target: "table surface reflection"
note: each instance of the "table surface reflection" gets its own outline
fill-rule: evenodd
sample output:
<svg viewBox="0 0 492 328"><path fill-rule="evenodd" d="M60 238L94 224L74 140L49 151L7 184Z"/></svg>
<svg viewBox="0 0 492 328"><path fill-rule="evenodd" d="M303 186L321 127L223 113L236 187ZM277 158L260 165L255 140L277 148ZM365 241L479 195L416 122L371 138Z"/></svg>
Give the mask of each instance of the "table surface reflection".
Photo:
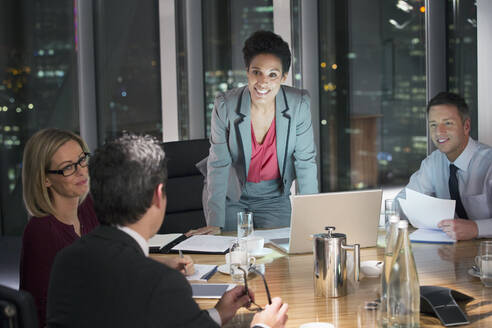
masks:
<svg viewBox="0 0 492 328"><path fill-rule="evenodd" d="M266 267L266 277L272 297L278 296L289 304L287 327L298 327L303 323L316 321L333 323L336 327L367 327L376 326L376 311L366 310L364 306L366 301L372 301L379 297L380 280L376 278L367 278L362 276L358 284L354 283L352 276L346 296L334 299L315 296L313 284L313 254L299 255L288 255L276 250L267 256L257 259L257 263L264 263ZM428 244L412 244L419 277L420 285L436 285L455 289L474 298L464 309L471 323L468 327L492 327L492 288L485 288L479 279L468 274L479 249L480 240L459 242L454 245ZM248 281L248 285L255 292L257 304L267 304L267 299L261 278L253 275ZM191 255L196 264L224 264L225 260L223 255L195 255ZM361 249L361 261L383 259L383 249L378 247ZM241 309L231 326L246 326L253 316L247 310ZM437 318L421 314L421 327L443 327ZM230 277L217 272L208 282L215 283L230 283ZM216 300L197 300L202 309L215 306ZM156 257L169 255L152 255Z"/></svg>

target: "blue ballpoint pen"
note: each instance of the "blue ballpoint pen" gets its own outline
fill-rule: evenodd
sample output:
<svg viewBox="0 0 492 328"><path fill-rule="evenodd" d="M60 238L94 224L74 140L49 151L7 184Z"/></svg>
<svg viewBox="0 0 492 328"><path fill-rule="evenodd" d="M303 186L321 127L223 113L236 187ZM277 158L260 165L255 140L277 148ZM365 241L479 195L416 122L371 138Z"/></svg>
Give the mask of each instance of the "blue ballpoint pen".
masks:
<svg viewBox="0 0 492 328"><path fill-rule="evenodd" d="M184 258L182 251L183 250L178 250L179 252L179 256L180 258ZM184 272L186 276L187 274L186 264L184 267Z"/></svg>
<svg viewBox="0 0 492 328"><path fill-rule="evenodd" d="M215 266L212 270L207 273L206 273L199 279L208 280L217 272L218 268L218 266Z"/></svg>

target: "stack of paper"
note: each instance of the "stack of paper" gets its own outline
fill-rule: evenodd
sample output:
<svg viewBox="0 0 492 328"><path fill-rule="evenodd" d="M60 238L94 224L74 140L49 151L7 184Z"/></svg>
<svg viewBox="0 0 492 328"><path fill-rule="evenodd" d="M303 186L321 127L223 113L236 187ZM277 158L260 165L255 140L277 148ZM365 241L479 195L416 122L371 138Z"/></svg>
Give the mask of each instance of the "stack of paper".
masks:
<svg viewBox="0 0 492 328"><path fill-rule="evenodd" d="M232 244L237 238L235 237L220 236L210 235L194 235L183 241L172 248L173 251L177 251L180 250L184 252L201 253L216 253L225 254L229 249Z"/></svg>
<svg viewBox="0 0 492 328"><path fill-rule="evenodd" d="M456 242L436 226L441 220L454 218L455 206L455 200L441 199L429 196L410 189L406 188L406 199L399 199L400 206L412 225L419 229L410 235L410 241L428 243L453 243Z"/></svg>

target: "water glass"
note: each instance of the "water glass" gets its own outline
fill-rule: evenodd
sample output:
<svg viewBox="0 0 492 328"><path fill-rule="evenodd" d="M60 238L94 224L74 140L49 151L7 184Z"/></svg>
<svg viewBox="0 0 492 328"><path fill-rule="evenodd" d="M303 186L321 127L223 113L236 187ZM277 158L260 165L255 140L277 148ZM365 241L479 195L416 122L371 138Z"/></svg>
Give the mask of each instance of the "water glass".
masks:
<svg viewBox="0 0 492 328"><path fill-rule="evenodd" d="M385 205L385 227L387 231L389 227L389 221L391 216L399 216L398 200L390 199L386 199L384 203Z"/></svg>
<svg viewBox="0 0 492 328"><path fill-rule="evenodd" d="M487 287L492 287L492 241L482 241L480 245L480 277L483 284Z"/></svg>
<svg viewBox="0 0 492 328"><path fill-rule="evenodd" d="M253 213L248 211L242 211L237 213L237 237L239 241L243 238L247 237L252 234L253 234L254 230L253 217Z"/></svg>
<svg viewBox="0 0 492 328"><path fill-rule="evenodd" d="M233 283L242 283L244 280L244 273L237 267L242 267L247 273L250 266L255 264L255 257L248 257L247 246L246 241L240 241L240 240L233 243L230 248L229 252L226 256L226 262L229 264L231 277Z"/></svg>

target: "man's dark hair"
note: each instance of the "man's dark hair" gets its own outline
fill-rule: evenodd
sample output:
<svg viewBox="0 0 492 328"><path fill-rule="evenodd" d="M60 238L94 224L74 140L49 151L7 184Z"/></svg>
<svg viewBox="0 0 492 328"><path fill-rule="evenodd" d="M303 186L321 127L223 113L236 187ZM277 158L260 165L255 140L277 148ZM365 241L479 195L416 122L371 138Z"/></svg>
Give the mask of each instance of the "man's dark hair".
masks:
<svg viewBox="0 0 492 328"><path fill-rule="evenodd" d="M95 211L101 224L110 225L125 225L137 222L151 205L155 188L161 183L166 184L167 176L165 153L162 146L162 142L148 135L126 134L105 144L96 150L90 161L89 168L91 194L94 200Z"/></svg>
<svg viewBox="0 0 492 328"><path fill-rule="evenodd" d="M284 74L288 73L291 63L291 53L288 44L278 35L270 31L259 30L253 33L245 42L243 50L244 61L247 69L249 69L250 64L254 57L260 54L272 54L276 56L281 60L282 66L282 73Z"/></svg>
<svg viewBox="0 0 492 328"><path fill-rule="evenodd" d="M439 105L453 105L457 107L458 111L463 123L464 123L466 119L470 119L470 115L468 106L465 101L462 97L455 93L449 92L440 92L429 101L427 108L427 113L429 113L431 107Z"/></svg>

